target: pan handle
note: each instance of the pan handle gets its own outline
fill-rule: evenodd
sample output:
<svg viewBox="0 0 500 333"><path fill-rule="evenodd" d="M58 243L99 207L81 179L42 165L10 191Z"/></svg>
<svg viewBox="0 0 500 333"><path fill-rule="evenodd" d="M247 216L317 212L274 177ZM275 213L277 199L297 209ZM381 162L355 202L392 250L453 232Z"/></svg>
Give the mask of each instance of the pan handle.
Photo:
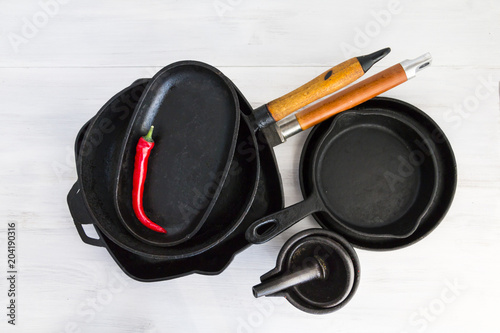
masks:
<svg viewBox="0 0 500 333"><path fill-rule="evenodd" d="M410 60L406 60L391 67L349 87L327 98L312 106L298 112L295 117L301 130L305 130L321 122L342 111L350 109L403 83L416 76L416 73L430 65L432 61L432 57L428 52L420 57Z"/></svg>
<svg viewBox="0 0 500 333"><path fill-rule="evenodd" d="M80 236L83 242L89 245L100 247L104 247L105 245L101 239L92 238L86 235L85 231L82 225L87 224L93 224L86 219L91 217L88 211L83 200L82 193L79 185L77 181L73 186L68 194L67 199L68 206L78 233Z"/></svg>
<svg viewBox="0 0 500 333"><path fill-rule="evenodd" d="M383 58L390 52L390 48L386 48L367 55L352 58L341 63L329 69L307 83L289 93L266 104L256 109L254 113L259 128L264 128L272 123L282 119L303 107L315 101L333 93L347 86L361 77L377 62Z"/></svg>
<svg viewBox="0 0 500 333"><path fill-rule="evenodd" d="M321 122L342 111L347 110L364 102L407 81L407 77L403 68L399 63L364 80L345 89L340 92L329 97L310 107L298 112L295 116L302 130L305 130Z"/></svg>
<svg viewBox="0 0 500 333"><path fill-rule="evenodd" d="M261 244L270 240L292 226L299 221L311 214L323 210L323 206L313 195L305 200L256 221L250 225L246 231L245 236L248 241L253 244Z"/></svg>

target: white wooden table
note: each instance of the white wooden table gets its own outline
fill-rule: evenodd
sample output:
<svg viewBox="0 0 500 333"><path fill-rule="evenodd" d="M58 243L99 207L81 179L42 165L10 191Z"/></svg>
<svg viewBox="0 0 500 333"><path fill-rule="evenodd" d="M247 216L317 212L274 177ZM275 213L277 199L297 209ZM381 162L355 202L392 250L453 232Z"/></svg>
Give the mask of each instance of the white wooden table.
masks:
<svg viewBox="0 0 500 333"><path fill-rule="evenodd" d="M0 231L0 277L1 332L380 332L499 332L498 313L500 263L500 109L499 100L500 60L500 2L496 0L393 0L311 1L216 0L202 1L0 0L0 159ZM72 148L76 132L112 95L138 78L152 76L158 69L177 60L194 59L215 65L233 80L255 107L283 94L340 61L391 45L393 52L372 70L371 74L407 58L412 58L428 51L433 54L434 64L417 78L383 95L402 99L426 111L443 128L454 148L458 165L458 187L453 206L440 226L427 239L402 250L380 253L358 250L362 268L361 286L352 301L341 311L321 317L302 313L283 299L254 299L250 289L263 273L274 267L276 256L284 241L303 228L317 226L310 217L265 245L254 246L238 255L228 269L216 277L195 275L175 280L149 284L132 281L121 272L105 250L84 245L75 230L66 203L66 194L76 179ZM283 178L287 205L301 200L297 171L300 152L306 132L275 149ZM7 325L7 226L8 222L17 222L17 326Z"/></svg>

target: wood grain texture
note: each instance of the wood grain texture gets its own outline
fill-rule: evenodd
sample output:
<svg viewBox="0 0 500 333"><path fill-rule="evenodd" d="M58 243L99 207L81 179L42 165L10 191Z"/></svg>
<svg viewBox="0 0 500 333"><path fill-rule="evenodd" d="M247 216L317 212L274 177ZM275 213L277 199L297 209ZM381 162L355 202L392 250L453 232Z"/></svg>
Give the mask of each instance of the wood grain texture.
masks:
<svg viewBox="0 0 500 333"><path fill-rule="evenodd" d="M357 83L348 87L340 92L330 96L313 105L307 107L296 114L296 118L303 130L308 129L316 125L338 113L347 110L387 91L407 81L407 76L401 64L397 64Z"/></svg>
<svg viewBox="0 0 500 333"><path fill-rule="evenodd" d="M321 74L314 79L285 95L268 103L267 105L268 109L275 121L279 121L292 113L309 104L319 99L329 95L348 85L364 75L364 71L356 57L335 66Z"/></svg>
<svg viewBox="0 0 500 333"><path fill-rule="evenodd" d="M356 36L388 8L388 0L337 2L313 0L304 5L304 1L232 1L221 17L214 6L217 2L147 0L140 3L130 0L70 1L15 53L7 36L11 32L21 34L24 18L31 20L40 9L39 0L5 0L0 2L0 152L0 251L6 251L6 221L17 221L19 237L19 327L8 327L1 311L0 332L164 333L171 332L363 332L388 333L497 332L500 263L500 105L499 101L500 51L498 44L500 2L493 0L400 1L401 12L393 15L361 45L356 46ZM312 218L305 219L269 243L244 250L218 277L195 275L176 280L149 284L133 281L119 270L106 250L81 243L64 200L76 177L72 143L80 127L114 94L138 78L149 77L173 61L193 58L215 65L239 87L255 108L292 90L337 61L390 45L393 51L369 72L376 73L398 61L431 51L434 65L408 82L384 94L411 103L428 113L446 133L454 149L458 166L458 187L453 206L438 228L421 242L401 250L382 253L358 250L361 264L361 284L355 297L344 309L329 316L312 316L299 312L283 299L254 299L251 290L261 275L274 267L277 254L284 242L298 231L317 226ZM275 149L283 179L287 205L302 200L298 179L298 162L307 131L292 138ZM440 300L449 280L466 286L453 301L440 308ZM438 312L423 330L418 325L419 311L433 306ZM6 306L6 278L0 278L0 305ZM356 55L343 54L343 43L357 47ZM105 301L94 312L88 304L99 297ZM5 252L1 252L0 275L6 272Z"/></svg>

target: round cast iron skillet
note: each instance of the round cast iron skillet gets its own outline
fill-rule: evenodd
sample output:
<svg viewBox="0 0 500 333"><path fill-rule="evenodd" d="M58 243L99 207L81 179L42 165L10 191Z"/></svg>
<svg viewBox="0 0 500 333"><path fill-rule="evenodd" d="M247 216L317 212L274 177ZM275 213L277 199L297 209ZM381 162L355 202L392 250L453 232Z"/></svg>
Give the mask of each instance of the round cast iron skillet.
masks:
<svg viewBox="0 0 500 333"><path fill-rule="evenodd" d="M282 209L284 202L280 175L276 167L275 157L272 149L264 148L258 151L261 159L272 163L261 169L258 185L258 194L255 198L254 203L245 218L232 234L219 244L207 251L198 255L178 260L154 258L138 254L134 251L129 251L119 246L102 233L84 202L79 182L75 184L68 195L68 204L76 227L83 242L92 245L105 247L122 270L128 275L136 280L149 282L176 278L194 273L211 275L218 274L224 270L235 255L249 245L244 236L245 231L249 224L257 218ZM75 143L75 154L77 161L79 155L83 137L89 126L90 121L81 128ZM99 235L99 239L90 238L85 233L82 224L93 224ZM237 91L242 112L249 115L252 111L249 104L243 97L239 91Z"/></svg>
<svg viewBox="0 0 500 333"><path fill-rule="evenodd" d="M313 214L321 226L345 236L354 245L370 249L390 249L409 244L423 237L442 219L451 203L456 185L456 165L451 148L445 136L436 124L420 110L404 102L385 98L375 98L349 111L344 112L317 127L310 135L303 150L300 174L305 201L254 222L247 232L247 239L253 243L261 243L270 239L309 214Z"/></svg>

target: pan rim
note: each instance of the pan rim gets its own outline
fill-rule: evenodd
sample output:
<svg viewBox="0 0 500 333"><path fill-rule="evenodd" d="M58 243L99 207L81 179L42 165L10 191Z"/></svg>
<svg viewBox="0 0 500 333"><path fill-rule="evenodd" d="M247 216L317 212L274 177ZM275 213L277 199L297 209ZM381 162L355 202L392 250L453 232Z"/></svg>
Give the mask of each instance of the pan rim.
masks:
<svg viewBox="0 0 500 333"><path fill-rule="evenodd" d="M231 228L215 241L205 246L198 248L193 251L177 254L165 254L161 252L169 247L155 247L141 242L141 246L145 246L151 250L147 251L137 247L128 245L115 237L115 233L111 233L103 228L101 222L94 213L85 195L85 191L82 192L85 205L95 226L100 228L101 232L116 245L132 253L149 258L161 260L177 260L187 258L198 255L216 246L225 241L238 228L244 220L253 203L248 205L243 213L232 224ZM131 89L136 85L143 84L151 79L142 79L134 81L130 86L123 89L110 99L104 105L95 116L91 119L94 123L102 113L125 92ZM278 210L283 208L284 199L283 198L283 191L281 177L277 165L275 155L273 149L268 149L269 153L275 169L278 178L276 179L279 189L279 205ZM240 106L239 111L241 110L243 105L250 110L253 110L250 104L235 85L230 80L232 88L236 91L239 101ZM252 198L258 189L258 181L256 181L252 189ZM256 134L254 140L258 141L256 147L261 147ZM256 172L260 178L261 170L257 168ZM79 176L78 182L82 185L81 177ZM249 124L247 129L253 133ZM81 161L77 160L77 165L81 165ZM258 154L259 161L262 153ZM135 241L139 240L130 236ZM121 222L115 221L121 226ZM124 228L122 232L127 232ZM246 243L245 247L250 245ZM77 157L80 159L81 155Z"/></svg>
<svg viewBox="0 0 500 333"><path fill-rule="evenodd" d="M309 228L301 231L294 235L285 242L281 248L276 259L276 264L274 268L260 277L261 282L265 281L279 275L285 268L287 264L287 257L289 252L295 244L309 237L325 237L336 242L341 245L351 258L354 266L355 273L353 286L347 296L338 304L332 307L326 308L317 308L309 306L305 306L301 300L296 294L294 288L290 288L275 294L277 296L283 296L295 307L305 312L313 314L324 314L333 312L342 308L353 298L359 286L361 271L359 258L354 248L352 243L347 240L342 234L330 230L319 228Z"/></svg>
<svg viewBox="0 0 500 333"><path fill-rule="evenodd" d="M236 147L241 118L239 102L236 93L230 80L219 70L212 66L202 62L190 60L183 60L171 64L163 68L150 80L136 106L125 133L125 137L121 145L119 156L119 160L123 162L126 151L127 144L130 139L131 132L139 114L139 110L144 101L154 85L163 78L164 73L186 66L202 68L216 75L218 79L221 79L224 83L231 95L231 101L234 108L234 126L232 135L232 139L220 180L210 202L206 207L202 216L198 221L195 228L192 229L181 238L171 241L153 241L142 235L139 235L136 229L129 225L121 210L118 195L118 186L123 171L122 168L115 169L113 197L115 209L122 223L130 234L141 241L153 246L166 247L170 247L178 245L192 238L202 227L210 215L224 186L226 180L233 160Z"/></svg>
<svg viewBox="0 0 500 333"><path fill-rule="evenodd" d="M417 219L413 222L413 226L405 233L401 235L395 235L388 232L384 233L372 233L360 229L366 229L361 227L357 229L348 224L341 222L339 217L330 212L330 205L326 204L327 201L324 197L324 193L317 188L317 184L322 183L320 178L322 164L321 162L324 158L324 152L329 149L322 147L331 145L335 139L327 141L327 139L335 129L335 125L345 117L350 116L361 117L368 117L375 116L388 118L404 125L418 135L421 140L427 142L425 139L428 135L422 132L422 130L416 126L413 119L403 114L390 110L383 110L385 112L375 111L368 113L360 113L359 110L353 109L341 113L334 118L328 129L322 136L314 150L313 159L315 162L313 189L322 202L324 207L329 209L324 212L334 217L337 222L353 232L369 237L378 237L382 238L389 237L404 238L410 236L418 227L421 221L427 214L433 201L437 194L437 187L440 170L434 153L430 155L433 168L432 191L425 206L419 214ZM334 135L337 138L349 131L362 127L365 123L361 123L342 130ZM400 140L393 132L382 126L374 126L383 131L388 133L407 147L407 142ZM397 119L397 114L408 120ZM435 147L427 147L431 151L436 151ZM372 229L375 231L381 227Z"/></svg>
<svg viewBox="0 0 500 333"><path fill-rule="evenodd" d="M92 219L97 227L99 227L100 231L116 244L118 244L122 247L133 252L137 251L129 245L127 245L120 241L110 232L103 225L100 220L96 215L89 202L87 195L86 183L84 179L84 174L80 172L83 170L83 160L84 154L79 154L77 160L77 169L80 173L78 180L80 184L84 203ZM82 139L81 147L83 148L88 141L92 132L91 129L95 127L97 122L105 111L123 94L129 90L145 83L149 79L144 79L144 81L138 80L134 81L132 85L128 86L121 90L108 100L99 110L96 115L94 115Z"/></svg>
<svg viewBox="0 0 500 333"><path fill-rule="evenodd" d="M436 148L437 156L445 163L440 163L438 169L443 176L438 185L441 189L437 194L435 203L432 204L427 214L413 234L405 238L364 238L355 233L351 233L348 229L336 224L334 228L327 228L341 235L357 248L376 251L390 251L400 249L414 244L426 237L439 225L446 215L452 205L454 196L456 192L457 178L457 169L456 160L450 143L445 134L434 120L419 108L406 102L394 98L386 97L376 97L360 105L360 108L369 103L370 107L376 107L371 103L376 103L377 106L386 104L395 105L410 111L411 117L424 122L423 127L431 131L436 131L443 139ZM306 187L304 174L307 162L306 159L312 155L303 149L301 154L299 168L299 178L302 195L305 197L310 194L311 189ZM304 144L304 148L310 146L310 143L313 139L314 134L318 131L319 126L316 126L309 134ZM326 228L322 221L323 217L321 212L311 214L317 223L324 228Z"/></svg>

